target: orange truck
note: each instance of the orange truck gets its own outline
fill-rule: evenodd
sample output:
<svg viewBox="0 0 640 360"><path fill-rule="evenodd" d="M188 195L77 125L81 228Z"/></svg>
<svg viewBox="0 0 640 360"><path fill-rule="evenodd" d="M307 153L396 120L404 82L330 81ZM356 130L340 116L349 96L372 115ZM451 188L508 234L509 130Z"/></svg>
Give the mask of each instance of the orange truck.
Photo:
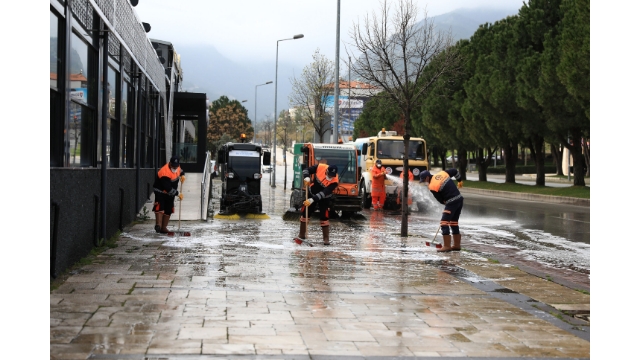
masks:
<svg viewBox="0 0 640 360"><path fill-rule="evenodd" d="M293 190L290 201L290 206L296 210L300 209L305 198L305 190L302 185L301 176L302 170L308 167L324 163L337 166L338 172L339 185L334 191L333 202L331 208L334 212L334 217L339 215L343 219L350 218L356 213L362 211L362 203L361 196L359 192L359 181L361 177L360 171L357 165L359 152L354 145L315 143L306 143L294 145L294 180L292 188Z"/></svg>

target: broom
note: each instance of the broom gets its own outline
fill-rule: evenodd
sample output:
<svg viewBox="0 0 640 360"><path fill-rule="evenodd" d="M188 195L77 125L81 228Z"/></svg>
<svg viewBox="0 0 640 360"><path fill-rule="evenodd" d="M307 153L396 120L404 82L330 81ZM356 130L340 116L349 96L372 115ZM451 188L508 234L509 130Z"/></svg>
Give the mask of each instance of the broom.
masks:
<svg viewBox="0 0 640 360"><path fill-rule="evenodd" d="M181 208L182 200L180 200L179 207L179 219L178 230L174 232L170 232L166 235L171 236L191 236L190 232L186 231L180 231L181 225ZM182 192L182 181L180 184L180 194L184 194Z"/></svg>
<svg viewBox="0 0 640 360"><path fill-rule="evenodd" d="M299 245L304 244L310 247L313 247L313 244L303 239L297 237L293 240ZM309 224L307 220L307 222L305 228L305 239L309 238L308 237L308 226ZM305 184L305 199L308 200L308 185ZM305 219L308 220L308 210L308 206L305 205Z"/></svg>
<svg viewBox="0 0 640 360"><path fill-rule="evenodd" d="M439 243L435 241L436 238L438 234L441 227L440 225L437 230L435 236L434 234L434 238L432 242L425 242L427 247L429 247L442 248L442 244Z"/></svg>

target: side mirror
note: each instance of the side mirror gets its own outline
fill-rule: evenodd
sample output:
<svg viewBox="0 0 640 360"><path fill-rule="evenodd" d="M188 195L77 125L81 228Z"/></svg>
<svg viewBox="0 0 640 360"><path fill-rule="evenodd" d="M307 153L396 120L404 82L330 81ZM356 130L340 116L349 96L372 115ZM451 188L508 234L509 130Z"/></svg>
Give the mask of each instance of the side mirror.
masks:
<svg viewBox="0 0 640 360"><path fill-rule="evenodd" d="M263 155L263 162L262 160L263 165L270 165L270 152L265 152Z"/></svg>
<svg viewBox="0 0 640 360"><path fill-rule="evenodd" d="M217 163L220 164L224 163L224 155L222 150L219 150L218 153L217 159Z"/></svg>
<svg viewBox="0 0 640 360"><path fill-rule="evenodd" d="M363 144L361 153L364 154L366 154L368 149L368 144Z"/></svg>

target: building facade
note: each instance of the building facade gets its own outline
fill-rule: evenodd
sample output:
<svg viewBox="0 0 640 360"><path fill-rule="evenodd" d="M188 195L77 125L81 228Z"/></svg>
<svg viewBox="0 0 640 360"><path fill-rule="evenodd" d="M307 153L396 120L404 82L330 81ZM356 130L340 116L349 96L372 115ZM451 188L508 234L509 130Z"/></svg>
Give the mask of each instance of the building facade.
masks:
<svg viewBox="0 0 640 360"><path fill-rule="evenodd" d="M51 278L69 267L134 220L152 193L156 171L176 150L175 139L186 132L178 126L171 112L182 78L179 57L171 45L165 54L160 51L159 40L154 43L147 37L148 25L140 21L129 0L50 0L50 255ZM206 116L205 94L199 94L202 101L202 117ZM205 161L196 157L193 161Z"/></svg>

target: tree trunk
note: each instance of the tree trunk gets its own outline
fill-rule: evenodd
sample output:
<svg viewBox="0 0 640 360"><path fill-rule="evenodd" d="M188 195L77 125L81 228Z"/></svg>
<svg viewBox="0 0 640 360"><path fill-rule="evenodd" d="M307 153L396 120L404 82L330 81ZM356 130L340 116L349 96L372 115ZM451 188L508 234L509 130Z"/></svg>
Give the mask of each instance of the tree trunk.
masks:
<svg viewBox="0 0 640 360"><path fill-rule="evenodd" d="M562 161L561 152L558 148L557 144L551 143L550 144L551 152L554 162L555 167L556 165L556 175L561 175L563 174L562 165Z"/></svg>
<svg viewBox="0 0 640 360"><path fill-rule="evenodd" d="M467 157L467 153L466 149L462 148L460 148L459 150L458 148L459 160L458 158L459 171L461 178L461 180L466 180L467 164L468 162Z"/></svg>
<svg viewBox="0 0 640 360"><path fill-rule="evenodd" d="M536 168L536 186L545 186L546 174L545 175L544 152L544 138L540 136L533 136L533 138L528 140L530 151L534 159Z"/></svg>
<svg viewBox="0 0 640 360"><path fill-rule="evenodd" d="M590 150L588 144L588 140L585 138L583 138L583 143L582 141L583 147L583 153L585 161L586 169L585 177L590 177Z"/></svg>
<svg viewBox="0 0 640 360"><path fill-rule="evenodd" d="M582 155L582 146L580 141L581 137L581 132L579 128L572 128L571 135L572 139L576 139L571 144L567 144L569 149L570 149L573 160L573 164L574 186L585 186L584 175L585 174L584 167L584 163Z"/></svg>
<svg viewBox="0 0 640 360"><path fill-rule="evenodd" d="M433 151L431 155L432 159L434 164L433 167L439 167L439 155L438 148L437 146L433 146Z"/></svg>
<svg viewBox="0 0 640 360"><path fill-rule="evenodd" d="M478 171L479 181L482 181L487 182L487 169L489 166L491 162L491 156L492 152L488 152L489 155L485 157L483 149L479 148L478 150L477 161L477 167Z"/></svg>
<svg viewBox="0 0 640 360"><path fill-rule="evenodd" d="M408 235L408 198L409 166L408 164L409 158L408 156L403 156L403 172L404 174L402 184L402 201L401 238L406 238ZM403 135L404 145L404 154L409 155L410 125L411 106L409 103L404 112L405 135Z"/></svg>
<svg viewBox="0 0 640 360"><path fill-rule="evenodd" d="M505 174L505 183L515 183L515 169L517 161L518 155L518 145L511 142L512 141L507 141L503 144L505 145L503 149L504 150Z"/></svg>

